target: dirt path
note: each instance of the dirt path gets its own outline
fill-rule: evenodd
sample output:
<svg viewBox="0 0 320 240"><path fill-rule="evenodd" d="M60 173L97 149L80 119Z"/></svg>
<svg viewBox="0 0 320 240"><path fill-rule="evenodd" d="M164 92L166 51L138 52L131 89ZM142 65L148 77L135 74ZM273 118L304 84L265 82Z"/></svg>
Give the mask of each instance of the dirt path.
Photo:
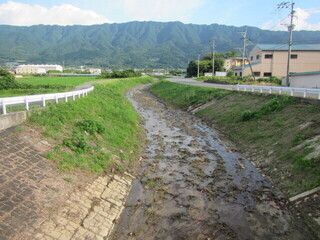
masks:
<svg viewBox="0 0 320 240"><path fill-rule="evenodd" d="M229 151L217 138L217 134L198 119L184 112L168 108L159 102L150 94L146 90L145 85L134 89L127 94L129 98L143 119L149 143L145 150L138 179L134 181L126 206L112 237L113 240L135 239L139 240L158 239L191 239L203 240L224 239L316 239L305 225L292 213L288 209L288 202L277 193L248 160L238 153Z"/></svg>

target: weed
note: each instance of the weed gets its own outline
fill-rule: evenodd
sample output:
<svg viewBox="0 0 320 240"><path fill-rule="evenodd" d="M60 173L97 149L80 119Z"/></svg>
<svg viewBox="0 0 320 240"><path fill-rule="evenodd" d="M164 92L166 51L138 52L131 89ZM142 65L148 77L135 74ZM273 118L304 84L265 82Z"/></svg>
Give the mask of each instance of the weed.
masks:
<svg viewBox="0 0 320 240"><path fill-rule="evenodd" d="M87 120L83 120L76 123L76 127L77 125L81 130L85 131L90 134L98 133L99 134L103 134L101 133L105 132L105 127L99 122L94 120L86 119Z"/></svg>
<svg viewBox="0 0 320 240"><path fill-rule="evenodd" d="M64 177L66 178L62 178L67 182L71 182L69 183L73 182L73 179L71 177Z"/></svg>
<svg viewBox="0 0 320 240"><path fill-rule="evenodd" d="M242 112L241 116L240 120L241 118L241 121L248 121L255 118L256 114L256 113L249 110L246 110Z"/></svg>
<svg viewBox="0 0 320 240"><path fill-rule="evenodd" d="M63 142L64 145L68 147L72 150L76 152L81 153L85 152L88 147L88 144L85 136L81 134L76 133L70 138L65 139Z"/></svg>

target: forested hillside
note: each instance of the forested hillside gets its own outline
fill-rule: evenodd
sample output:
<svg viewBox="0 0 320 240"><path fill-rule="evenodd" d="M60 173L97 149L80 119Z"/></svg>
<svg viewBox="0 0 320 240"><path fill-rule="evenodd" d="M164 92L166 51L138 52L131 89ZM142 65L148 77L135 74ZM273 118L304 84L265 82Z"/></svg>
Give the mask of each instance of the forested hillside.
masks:
<svg viewBox="0 0 320 240"><path fill-rule="evenodd" d="M234 50L242 46L241 35L237 32L246 28L214 24L210 25L204 25L184 24L180 22L170 22L166 23L154 22L131 22L127 23L95 25L89 26L51 26L39 25L28 27L8 26L4 25L0 26L0 61L9 61L24 60L30 63L55 63L69 65L90 65L112 67L162 68L186 68L188 60L196 59L198 55L211 51L210 39L216 40L216 48L218 52ZM268 31L253 27L248 27L248 36L253 43L286 43L288 39L288 33L279 31ZM294 33L294 41L301 43L313 43L320 40L320 31L302 31Z"/></svg>

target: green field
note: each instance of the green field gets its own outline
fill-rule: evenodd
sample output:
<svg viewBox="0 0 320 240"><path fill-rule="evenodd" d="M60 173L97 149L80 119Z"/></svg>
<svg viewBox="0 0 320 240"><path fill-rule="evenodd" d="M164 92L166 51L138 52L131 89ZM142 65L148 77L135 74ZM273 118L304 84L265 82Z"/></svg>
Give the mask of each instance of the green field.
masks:
<svg viewBox="0 0 320 240"><path fill-rule="evenodd" d="M72 90L76 86L87 82L96 81L95 77L30 77L26 78L16 79L18 83L27 84L34 86L34 87L23 88L4 90L0 90L0 97L9 97L29 95L33 95L51 93L64 92Z"/></svg>
<svg viewBox="0 0 320 240"><path fill-rule="evenodd" d="M85 76L87 77L32 77L17 79L16 80L21 83L25 83L35 85L62 85L67 86L70 88L74 87L83 83L84 83L97 80L94 78L96 77L89 77Z"/></svg>
<svg viewBox="0 0 320 240"><path fill-rule="evenodd" d="M124 97L124 92L129 88L136 85L152 82L152 78L148 77L113 80L99 84L95 84L95 90L86 97L75 100L77 101L62 102L58 104L50 104L48 108L38 112L34 112L29 118L27 123L37 129L42 129L42 134L48 141L54 145L53 150L47 154L47 157L55 161L61 170L71 170L76 168L80 168L99 173L114 168L120 170L132 171L132 166L139 154L143 144L144 139L143 132L140 125L140 119L128 100Z"/></svg>

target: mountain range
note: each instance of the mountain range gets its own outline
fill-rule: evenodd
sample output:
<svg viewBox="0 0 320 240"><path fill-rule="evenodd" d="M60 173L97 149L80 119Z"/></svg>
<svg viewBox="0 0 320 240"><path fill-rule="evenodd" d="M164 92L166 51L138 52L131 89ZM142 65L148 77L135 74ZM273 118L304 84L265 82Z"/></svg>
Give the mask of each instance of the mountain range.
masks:
<svg viewBox="0 0 320 240"><path fill-rule="evenodd" d="M286 44L289 38L288 32L263 30L255 27L237 27L214 24L206 25L184 24L180 22L130 22L128 23L120 23L85 26L58 26L38 25L26 27L18 26L0 25L0 61L16 61L30 63L46 63L65 64L65 66L77 66L82 65L115 68L131 67L138 68L186 68L188 62L212 50L211 40L215 40L215 48L216 52L230 51L242 47L243 42L239 31L247 30L247 34L251 45L259 43L269 43ZM320 43L320 31L297 31L293 34L295 43Z"/></svg>

